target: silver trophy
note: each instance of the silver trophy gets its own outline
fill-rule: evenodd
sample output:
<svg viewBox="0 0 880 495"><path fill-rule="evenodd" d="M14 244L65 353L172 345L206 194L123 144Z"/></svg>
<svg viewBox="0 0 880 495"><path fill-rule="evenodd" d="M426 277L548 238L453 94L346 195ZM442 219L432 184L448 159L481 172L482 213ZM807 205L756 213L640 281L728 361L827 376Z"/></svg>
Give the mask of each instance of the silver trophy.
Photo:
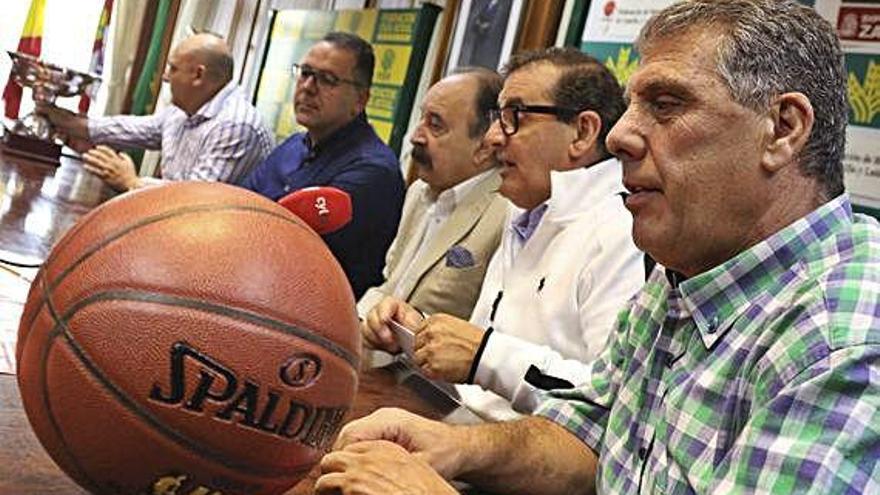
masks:
<svg viewBox="0 0 880 495"><path fill-rule="evenodd" d="M37 103L54 104L57 97L66 97L87 94L94 98L100 82L100 77L94 75L65 68L43 61L31 55L8 51L13 63L12 74L16 83L23 87L31 87L33 100ZM52 125L46 117L32 112L28 115L15 121L11 131L14 135L54 143L55 133Z"/></svg>

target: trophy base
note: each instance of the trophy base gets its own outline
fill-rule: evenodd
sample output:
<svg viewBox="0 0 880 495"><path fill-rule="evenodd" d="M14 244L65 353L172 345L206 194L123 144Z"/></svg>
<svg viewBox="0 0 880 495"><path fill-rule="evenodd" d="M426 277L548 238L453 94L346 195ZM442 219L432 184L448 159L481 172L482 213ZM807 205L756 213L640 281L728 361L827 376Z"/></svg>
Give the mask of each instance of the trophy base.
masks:
<svg viewBox="0 0 880 495"><path fill-rule="evenodd" d="M60 158L62 146L54 143L47 142L43 140L20 135L7 131L3 137L3 148L4 152L12 155L17 155L25 158L42 162L56 167L60 165Z"/></svg>

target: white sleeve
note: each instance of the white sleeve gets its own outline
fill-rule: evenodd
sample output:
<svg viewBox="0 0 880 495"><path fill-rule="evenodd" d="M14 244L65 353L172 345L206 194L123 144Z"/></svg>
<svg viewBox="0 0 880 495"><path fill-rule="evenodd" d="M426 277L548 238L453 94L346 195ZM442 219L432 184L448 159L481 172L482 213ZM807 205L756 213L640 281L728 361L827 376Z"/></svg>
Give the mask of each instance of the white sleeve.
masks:
<svg viewBox="0 0 880 495"><path fill-rule="evenodd" d="M573 359L566 359L559 353L547 346L532 343L520 338L498 332L492 332L487 341L482 353L474 382L510 401L514 410L526 414L531 413L539 404L540 389L525 380L529 367L534 366L545 375L549 375L559 379L565 380L574 385L581 383L588 377L589 364Z"/></svg>
<svg viewBox="0 0 880 495"><path fill-rule="evenodd" d="M90 140L97 144L104 144L116 147L132 147L153 150L160 150L162 137L163 126L166 119L171 117L177 107L168 107L148 116L140 116L124 115L100 117L89 117L87 125Z"/></svg>
<svg viewBox="0 0 880 495"><path fill-rule="evenodd" d="M582 267L577 279L577 305L579 329L561 328L548 328L547 331L578 332L579 344L584 347L567 355L577 354L582 359L568 359L555 349L500 332L490 334L481 353L474 382L512 401L515 410L529 414L540 403L540 390L526 380L526 374L532 365L543 375L558 378L575 385L585 382L589 375L589 364L604 348L619 314L644 283L643 255L632 243L631 237L602 232L601 228L597 233L602 241L598 250ZM609 222L626 221L611 216ZM620 232L621 225L617 223L616 228Z"/></svg>

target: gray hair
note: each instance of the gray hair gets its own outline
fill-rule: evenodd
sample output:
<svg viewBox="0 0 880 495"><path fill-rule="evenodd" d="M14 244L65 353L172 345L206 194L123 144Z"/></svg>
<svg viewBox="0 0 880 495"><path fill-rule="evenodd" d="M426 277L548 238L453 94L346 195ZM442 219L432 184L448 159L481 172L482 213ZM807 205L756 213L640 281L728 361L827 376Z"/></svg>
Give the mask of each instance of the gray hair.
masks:
<svg viewBox="0 0 880 495"><path fill-rule="evenodd" d="M698 28L717 28L722 38L717 55L717 71L737 103L759 112L764 111L774 97L786 92L801 92L808 98L814 108L815 120L809 140L798 158L801 171L806 177L815 177L824 187L824 193L833 198L844 191L842 162L848 116L847 83L843 54L833 27L810 8L789 0L690 0L669 6L651 18L643 28L636 43L637 49L643 53L652 42Z"/></svg>

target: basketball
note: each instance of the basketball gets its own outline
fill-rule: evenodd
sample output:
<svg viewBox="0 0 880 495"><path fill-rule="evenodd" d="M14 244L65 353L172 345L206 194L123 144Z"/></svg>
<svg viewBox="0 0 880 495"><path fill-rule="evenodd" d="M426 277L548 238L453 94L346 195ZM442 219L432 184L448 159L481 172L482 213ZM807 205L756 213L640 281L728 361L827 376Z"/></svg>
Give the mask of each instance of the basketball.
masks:
<svg viewBox="0 0 880 495"><path fill-rule="evenodd" d="M129 193L111 200L86 215L56 244L34 280L20 324L17 349L19 386L26 413L36 435L56 463L81 486L95 494L146 495L282 494L306 475L332 443L356 392L361 343L353 296L345 275L319 236L294 215L272 201L245 190L217 183L179 182Z"/></svg>

